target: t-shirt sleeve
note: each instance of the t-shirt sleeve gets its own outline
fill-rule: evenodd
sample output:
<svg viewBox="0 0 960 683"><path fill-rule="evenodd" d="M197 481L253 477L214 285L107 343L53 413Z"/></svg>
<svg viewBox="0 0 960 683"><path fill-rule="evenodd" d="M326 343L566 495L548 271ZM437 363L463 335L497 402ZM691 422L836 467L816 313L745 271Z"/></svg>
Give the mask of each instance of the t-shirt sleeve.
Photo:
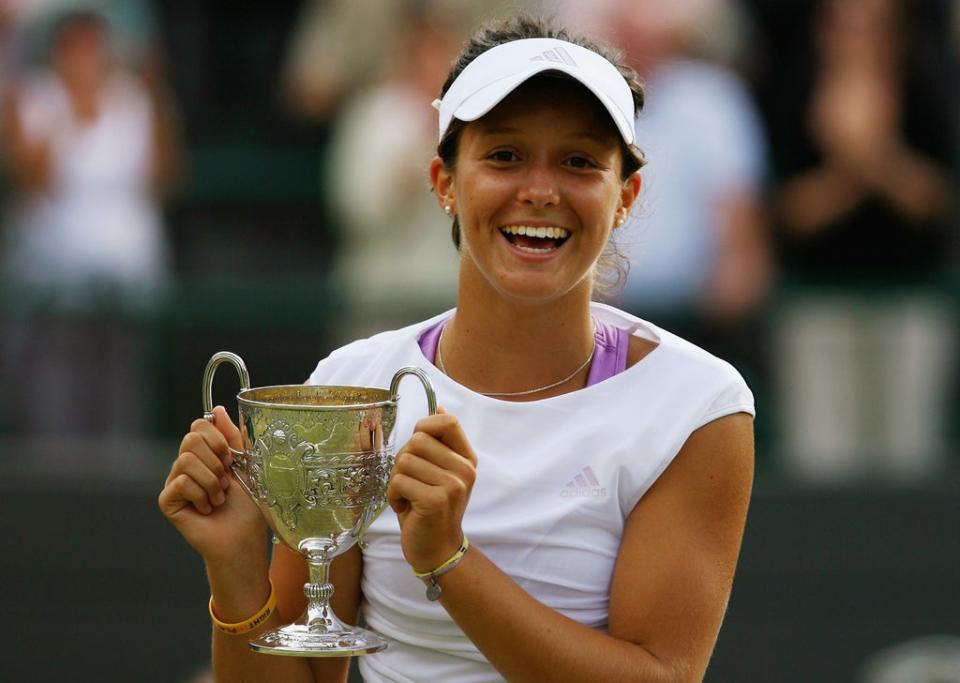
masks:
<svg viewBox="0 0 960 683"><path fill-rule="evenodd" d="M730 376L727 382L707 405L699 418L694 422L693 431L716 419L732 414L742 412L755 417L756 413L753 395L746 382L738 372L730 368L729 372Z"/></svg>

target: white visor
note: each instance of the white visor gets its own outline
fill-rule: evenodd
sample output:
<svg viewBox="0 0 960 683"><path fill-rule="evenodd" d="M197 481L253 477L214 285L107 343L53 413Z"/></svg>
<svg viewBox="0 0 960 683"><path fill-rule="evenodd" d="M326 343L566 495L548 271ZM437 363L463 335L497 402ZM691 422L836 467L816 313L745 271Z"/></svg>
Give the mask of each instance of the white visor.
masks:
<svg viewBox="0 0 960 683"><path fill-rule="evenodd" d="M433 106L439 110L439 140L443 139L444 134L454 118L464 121L474 121L485 115L521 84L536 74L546 71L559 71L575 79L591 91L607 110L626 144L631 146L635 141L634 117L635 113L633 96L627 82L613 64L595 52L566 41L548 38L534 38L512 41L499 45L479 55L457 77L442 99L433 101Z"/></svg>

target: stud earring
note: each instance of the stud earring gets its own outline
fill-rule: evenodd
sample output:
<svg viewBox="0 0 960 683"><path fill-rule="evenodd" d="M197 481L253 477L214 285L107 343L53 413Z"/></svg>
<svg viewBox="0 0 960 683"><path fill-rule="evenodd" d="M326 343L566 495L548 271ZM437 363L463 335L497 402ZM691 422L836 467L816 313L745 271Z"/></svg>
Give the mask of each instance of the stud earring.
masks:
<svg viewBox="0 0 960 683"><path fill-rule="evenodd" d="M452 216L453 214L453 210L451 205L448 204L444 206L444 210L445 212L448 216Z"/></svg>

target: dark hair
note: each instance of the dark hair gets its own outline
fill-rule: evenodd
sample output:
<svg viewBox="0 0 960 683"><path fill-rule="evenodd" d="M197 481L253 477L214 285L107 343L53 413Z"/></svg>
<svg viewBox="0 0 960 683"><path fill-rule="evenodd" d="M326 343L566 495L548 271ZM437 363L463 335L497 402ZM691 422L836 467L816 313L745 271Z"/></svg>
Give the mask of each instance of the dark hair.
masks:
<svg viewBox="0 0 960 683"><path fill-rule="evenodd" d="M637 114L644 107L644 89L636 72L623 62L621 54L617 51L588 38L571 34L566 28L555 25L552 21L525 14L519 14L511 18L490 22L481 27L466 43L451 69L441 89L441 99L457 78L472 61L485 52L500 45L517 40L536 38L552 38L566 41L588 49L602 56L615 66L629 86ZM599 260L600 270L611 273L612 277L598 277L597 289L606 292L615 290L625 279L629 263L611 240ZM438 146L437 153L448 169L455 169L460 135L466 123L453 118ZM628 145L618 136L621 145L622 157L621 175L624 180L642 167L645 161L642 151L634 145ZM459 251L461 240L459 221L455 216L452 225L452 240Z"/></svg>
<svg viewBox="0 0 960 683"><path fill-rule="evenodd" d="M95 29L105 34L109 32L109 23L105 15L95 10L89 9L66 10L56 17L52 25L50 33L52 41L55 45L68 31L76 28Z"/></svg>

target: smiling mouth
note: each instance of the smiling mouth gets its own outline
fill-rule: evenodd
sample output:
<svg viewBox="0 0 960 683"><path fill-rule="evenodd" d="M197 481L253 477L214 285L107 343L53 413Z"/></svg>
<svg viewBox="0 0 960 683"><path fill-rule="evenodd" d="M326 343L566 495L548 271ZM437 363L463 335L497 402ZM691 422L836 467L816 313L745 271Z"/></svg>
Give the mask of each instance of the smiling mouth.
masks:
<svg viewBox="0 0 960 683"><path fill-rule="evenodd" d="M530 253L539 254L549 253L556 250L568 239L570 234L568 230L558 227L538 227L518 225L501 227L501 232L509 242L520 250Z"/></svg>

